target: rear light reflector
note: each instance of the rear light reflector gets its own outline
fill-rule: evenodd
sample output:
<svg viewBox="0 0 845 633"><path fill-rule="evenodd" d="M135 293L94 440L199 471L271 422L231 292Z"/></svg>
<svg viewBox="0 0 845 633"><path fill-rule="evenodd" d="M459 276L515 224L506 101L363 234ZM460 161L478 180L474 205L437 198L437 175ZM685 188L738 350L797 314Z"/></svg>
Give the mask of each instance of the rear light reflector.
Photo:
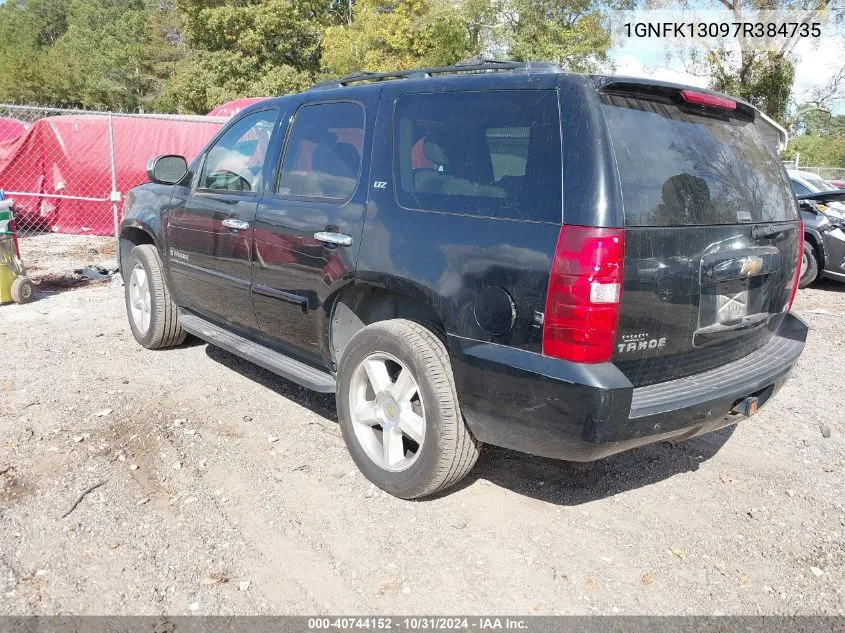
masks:
<svg viewBox="0 0 845 633"><path fill-rule="evenodd" d="M799 220L798 231L798 252L796 265L796 269L790 294L789 300L786 306L786 310L787 312L791 310L799 286L804 252L804 222Z"/></svg>
<svg viewBox="0 0 845 633"><path fill-rule="evenodd" d="M615 304L619 302L621 291L621 284L617 283L606 283L592 282L590 288L590 301L595 304Z"/></svg>
<svg viewBox="0 0 845 633"><path fill-rule="evenodd" d="M624 233L623 229L573 226L563 225L560 230L551 270L544 317L542 350L545 355L575 362L589 363L608 362L612 356L618 327L624 259Z"/></svg>
<svg viewBox="0 0 845 633"><path fill-rule="evenodd" d="M681 94L685 101L695 104L718 108L726 110L735 110L737 106L735 101L727 98L707 93L689 90L682 90Z"/></svg>

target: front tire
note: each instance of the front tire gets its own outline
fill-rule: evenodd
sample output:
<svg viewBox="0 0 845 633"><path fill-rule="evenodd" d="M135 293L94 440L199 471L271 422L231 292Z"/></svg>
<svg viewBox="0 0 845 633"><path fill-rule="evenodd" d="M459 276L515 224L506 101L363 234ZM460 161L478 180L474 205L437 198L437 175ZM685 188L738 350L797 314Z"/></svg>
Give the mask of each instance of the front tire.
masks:
<svg viewBox="0 0 845 633"><path fill-rule="evenodd" d="M448 353L443 342L435 333L418 323L401 319L373 323L359 331L349 343L339 367L337 399L338 415L345 443L358 468L371 482L392 495L406 499L423 497L448 488L464 478L476 463L481 445L472 435L461 415Z"/></svg>
<svg viewBox="0 0 845 633"><path fill-rule="evenodd" d="M178 309L171 296L163 276L161 261L155 246L146 244L133 247L127 259L127 280L125 284L125 301L131 329L136 340L146 349L161 349L181 344L185 340L186 334L179 322Z"/></svg>
<svg viewBox="0 0 845 633"><path fill-rule="evenodd" d="M799 288L803 288L811 284L818 278L820 269L820 264L816 250L813 244L805 239L801 267L801 275L799 281Z"/></svg>

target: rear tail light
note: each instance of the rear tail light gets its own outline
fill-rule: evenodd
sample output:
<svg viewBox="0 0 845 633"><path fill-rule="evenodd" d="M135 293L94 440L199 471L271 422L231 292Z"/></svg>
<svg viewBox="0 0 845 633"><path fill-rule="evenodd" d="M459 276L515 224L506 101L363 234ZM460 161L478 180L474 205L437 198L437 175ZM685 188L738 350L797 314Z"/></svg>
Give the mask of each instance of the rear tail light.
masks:
<svg viewBox="0 0 845 633"><path fill-rule="evenodd" d="M735 110L737 106L736 101L723 97L707 93L689 90L682 90L681 95L686 102L701 105L727 110Z"/></svg>
<svg viewBox="0 0 845 633"><path fill-rule="evenodd" d="M619 316L624 258L624 233L623 229L597 228L563 225L560 230L552 265L546 302L543 331L543 354L573 362L594 363L610 361L616 338Z"/></svg>
<svg viewBox="0 0 845 633"><path fill-rule="evenodd" d="M796 269L790 294L789 300L786 306L786 311L790 311L792 307L799 286L801 274L801 270L804 252L804 222L799 220L798 231L798 251Z"/></svg>

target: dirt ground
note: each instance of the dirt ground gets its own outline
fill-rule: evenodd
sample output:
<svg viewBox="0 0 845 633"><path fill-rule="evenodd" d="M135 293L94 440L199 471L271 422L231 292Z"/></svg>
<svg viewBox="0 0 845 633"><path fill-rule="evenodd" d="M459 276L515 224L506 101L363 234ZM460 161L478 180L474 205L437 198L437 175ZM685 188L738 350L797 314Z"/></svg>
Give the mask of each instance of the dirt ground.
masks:
<svg viewBox="0 0 845 633"><path fill-rule="evenodd" d="M310 614L325 613L434 614L845 614L845 415L842 400L845 372L845 286L826 282L799 293L797 308L811 326L808 345L792 380L758 415L735 428L678 446L654 445L591 464L564 463L487 447L471 476L459 488L431 501L405 502L377 492L353 467L337 427L333 397L317 396L198 340L171 351L148 352L134 342L124 316L123 289L104 283L80 288L40 285L34 304L0 306L0 354L5 372L0 380L0 614ZM64 518L83 490L103 481Z"/></svg>

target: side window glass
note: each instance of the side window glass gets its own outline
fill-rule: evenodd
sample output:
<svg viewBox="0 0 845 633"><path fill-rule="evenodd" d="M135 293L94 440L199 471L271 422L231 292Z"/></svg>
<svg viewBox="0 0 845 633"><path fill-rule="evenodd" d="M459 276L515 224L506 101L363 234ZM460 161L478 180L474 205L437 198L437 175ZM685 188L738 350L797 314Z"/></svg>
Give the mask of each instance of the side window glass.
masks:
<svg viewBox="0 0 845 633"><path fill-rule="evenodd" d="M560 123L556 92L552 90L514 90L504 91L405 94L396 101L394 117L394 162L397 201L404 207L442 212L541 221L559 221L561 213L561 160Z"/></svg>
<svg viewBox="0 0 845 633"><path fill-rule="evenodd" d="M364 113L362 107L353 103L343 102L306 105L299 109L295 116L285 149L283 163L279 178L278 193L289 196L345 202L354 194L360 175L364 133Z"/></svg>
<svg viewBox="0 0 845 633"><path fill-rule="evenodd" d="M256 192L259 185L265 156L277 117L277 110L268 110L255 113L243 118L226 131L209 151L205 160L198 187L207 190L245 192Z"/></svg>

